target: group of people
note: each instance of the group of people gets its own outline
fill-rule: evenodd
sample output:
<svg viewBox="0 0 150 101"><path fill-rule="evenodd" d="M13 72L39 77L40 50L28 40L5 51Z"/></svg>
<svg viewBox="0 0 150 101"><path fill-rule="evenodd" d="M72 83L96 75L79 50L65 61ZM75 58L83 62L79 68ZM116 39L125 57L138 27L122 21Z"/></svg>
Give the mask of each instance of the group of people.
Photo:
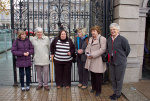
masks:
<svg viewBox="0 0 150 101"><path fill-rule="evenodd" d="M16 66L19 67L20 80L21 84L21 89L22 91L30 89L30 79L31 55L33 55L33 59L37 74L38 85L37 90L41 89L44 85L45 90L49 90L48 84L49 70L49 63L50 65L49 57L51 54L51 58L54 62L55 76L55 80L57 89L63 87L70 88L71 84L71 71L72 63L75 53L78 55L76 57L79 77L79 82L78 87L85 89L88 87L89 71L91 75L91 84L92 88L90 92L95 94L98 97L101 93L101 89L103 73L106 71L106 62L103 63L102 56L107 50L110 75L111 80L114 93L110 97L110 99L114 100L118 99L121 95L122 86L123 82L124 75L127 62L127 57L130 52L130 47L128 42L126 38L120 35L119 32L120 28L118 24L112 23L110 27L111 36L107 39L101 35L101 30L99 26L93 26L90 30L92 36L90 38L86 32L86 28L78 28L77 31L78 35L75 39L74 44L68 36L67 31L63 30L60 31L57 37L53 39L51 45L48 37L43 34L42 28L38 27L35 31L36 35L29 40L26 36L25 32L21 30L18 33L18 38L14 42L12 48L12 53L17 57ZM26 73L26 89L24 86L24 68Z"/></svg>

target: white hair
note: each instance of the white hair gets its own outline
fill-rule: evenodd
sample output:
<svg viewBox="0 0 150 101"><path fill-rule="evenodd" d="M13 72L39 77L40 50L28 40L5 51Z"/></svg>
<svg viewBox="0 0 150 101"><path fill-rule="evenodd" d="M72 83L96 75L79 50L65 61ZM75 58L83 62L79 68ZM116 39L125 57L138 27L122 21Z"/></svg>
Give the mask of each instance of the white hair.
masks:
<svg viewBox="0 0 150 101"><path fill-rule="evenodd" d="M36 34L38 32L43 32L43 29L41 27L37 27L35 30Z"/></svg>
<svg viewBox="0 0 150 101"><path fill-rule="evenodd" d="M111 29L113 27L114 27L119 30L120 30L120 26L116 23L111 23L109 27Z"/></svg>

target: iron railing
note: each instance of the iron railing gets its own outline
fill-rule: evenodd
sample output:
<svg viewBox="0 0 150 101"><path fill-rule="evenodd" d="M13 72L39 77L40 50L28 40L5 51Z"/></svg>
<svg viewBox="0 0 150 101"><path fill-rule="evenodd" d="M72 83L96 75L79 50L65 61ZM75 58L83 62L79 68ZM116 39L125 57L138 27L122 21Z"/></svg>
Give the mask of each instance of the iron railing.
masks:
<svg viewBox="0 0 150 101"><path fill-rule="evenodd" d="M15 40L16 33L18 29L23 29L29 32L30 31L34 32L36 27L42 27L44 32L50 39L56 36L61 28L63 28L69 32L69 36L74 40L74 39L76 35L75 30L80 27L84 27L88 29L88 32L91 27L92 26L97 25L101 26L102 32L103 35L107 37L109 33L109 25L113 20L113 0L11 0L11 21L12 37L12 41ZM72 71L72 81L74 82L78 81L78 77L77 68L76 64L73 64ZM14 84L18 83L17 82L17 73L14 55L13 58L14 78ZM34 64L33 63L31 74L32 72L32 82L37 82L36 79L36 73L34 68ZM29 33L27 37L30 37ZM50 72L51 74L51 70L50 68ZM51 81L51 79L48 80ZM51 69L51 64L50 67Z"/></svg>

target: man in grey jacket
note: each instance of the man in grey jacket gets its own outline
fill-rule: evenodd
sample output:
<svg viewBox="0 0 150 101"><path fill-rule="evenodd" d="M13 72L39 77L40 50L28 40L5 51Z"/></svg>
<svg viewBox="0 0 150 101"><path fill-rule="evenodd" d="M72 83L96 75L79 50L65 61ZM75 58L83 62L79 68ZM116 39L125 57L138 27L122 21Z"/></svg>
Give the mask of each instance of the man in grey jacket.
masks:
<svg viewBox="0 0 150 101"><path fill-rule="evenodd" d="M119 30L120 28L118 24L114 23L113 22L110 26L110 29L111 35L108 39L108 54L109 60L108 60L110 64L110 76L112 83L112 85L114 93L111 97L110 95L110 99L112 100L115 100L119 98L121 95L122 86L125 72L126 67L127 63L127 56L129 55L130 51L130 47L127 39L119 34Z"/></svg>

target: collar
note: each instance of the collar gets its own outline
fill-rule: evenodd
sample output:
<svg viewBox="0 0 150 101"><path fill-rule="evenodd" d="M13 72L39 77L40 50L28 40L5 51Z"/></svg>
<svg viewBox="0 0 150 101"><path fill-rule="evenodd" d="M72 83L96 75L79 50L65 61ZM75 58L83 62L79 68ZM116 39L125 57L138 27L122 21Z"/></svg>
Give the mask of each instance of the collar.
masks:
<svg viewBox="0 0 150 101"><path fill-rule="evenodd" d="M89 36L87 34L85 35L81 38L83 40L87 38Z"/></svg>
<svg viewBox="0 0 150 101"><path fill-rule="evenodd" d="M111 36L111 37L113 41L120 35L118 33L115 37Z"/></svg>
<svg viewBox="0 0 150 101"><path fill-rule="evenodd" d="M43 39L44 41L45 37L43 34L41 39ZM38 40L39 39L36 35L35 38L36 39Z"/></svg>
<svg viewBox="0 0 150 101"><path fill-rule="evenodd" d="M21 40L19 37L18 40L22 41L28 40L27 39L26 37L24 40Z"/></svg>

